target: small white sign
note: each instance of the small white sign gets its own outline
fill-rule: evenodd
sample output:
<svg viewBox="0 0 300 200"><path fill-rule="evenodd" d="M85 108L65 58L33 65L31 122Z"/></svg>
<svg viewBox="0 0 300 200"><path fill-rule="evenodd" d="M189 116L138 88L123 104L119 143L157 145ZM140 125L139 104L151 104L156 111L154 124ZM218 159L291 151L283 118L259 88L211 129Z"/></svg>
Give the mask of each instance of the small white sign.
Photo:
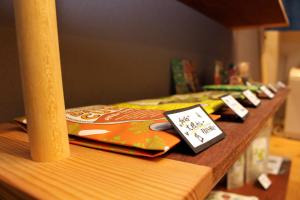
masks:
<svg viewBox="0 0 300 200"><path fill-rule="evenodd" d="M165 112L165 115L170 122L184 140L191 148L195 153L197 153L202 150L206 148L212 144L224 138L224 133L208 115L203 109L200 105L192 106L192 107Z"/></svg>
<svg viewBox="0 0 300 200"><path fill-rule="evenodd" d="M268 87L273 91L271 92L277 93L278 92L277 88L275 88L272 84L268 84Z"/></svg>
<svg viewBox="0 0 300 200"><path fill-rule="evenodd" d="M271 181L266 174L262 174L258 177L258 181L262 186L265 190L266 190L270 187L272 183Z"/></svg>
<svg viewBox="0 0 300 200"><path fill-rule="evenodd" d="M266 96L267 94L267 97L271 99L274 98L275 94L274 96L274 92L273 94L267 87L263 85L263 86L260 87L260 89Z"/></svg>
<svg viewBox="0 0 300 200"><path fill-rule="evenodd" d="M269 174L278 175L280 171L282 163L283 163L284 158L279 156L268 155L270 156L268 156L267 171Z"/></svg>
<svg viewBox="0 0 300 200"><path fill-rule="evenodd" d="M286 88L286 83L285 85L282 81L278 81L277 83L277 87L280 88Z"/></svg>
<svg viewBox="0 0 300 200"><path fill-rule="evenodd" d="M246 86L250 87L253 86L249 81L246 81Z"/></svg>
<svg viewBox="0 0 300 200"><path fill-rule="evenodd" d="M261 102L261 100L252 92L248 89L248 90L243 91L243 94L248 100L249 101L255 106L257 107Z"/></svg>
<svg viewBox="0 0 300 200"><path fill-rule="evenodd" d="M221 98L221 100L235 113L241 118L244 119L247 114L248 114L248 110L238 102L235 98L230 95L228 95Z"/></svg>

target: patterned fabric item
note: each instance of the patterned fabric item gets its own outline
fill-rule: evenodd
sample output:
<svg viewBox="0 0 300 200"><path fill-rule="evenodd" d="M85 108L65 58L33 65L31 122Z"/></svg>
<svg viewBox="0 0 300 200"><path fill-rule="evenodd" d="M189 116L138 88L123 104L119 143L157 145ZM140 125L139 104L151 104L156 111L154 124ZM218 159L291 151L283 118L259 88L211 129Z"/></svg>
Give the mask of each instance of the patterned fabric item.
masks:
<svg viewBox="0 0 300 200"><path fill-rule="evenodd" d="M195 92L199 89L198 80L196 75L196 71L194 67L189 60L185 59L172 59L171 62L171 66L173 82L174 87L177 94L181 94L191 92Z"/></svg>
<svg viewBox="0 0 300 200"><path fill-rule="evenodd" d="M239 92L233 92L211 91L207 91L203 92L183 94L179 94L168 97L164 97L155 99L149 99L126 102L113 105L122 108L126 108L147 109L162 110L166 111L183 108L191 106L200 104L205 110L208 114L212 114L224 106L223 101L219 98L225 95L230 94L237 99L244 99L244 96Z"/></svg>
<svg viewBox="0 0 300 200"><path fill-rule="evenodd" d="M175 59L171 61L171 66L173 78L173 83L175 87L175 92L180 94L181 93L187 93L189 92L189 88L188 87L187 82L184 76L184 68L180 60Z"/></svg>
<svg viewBox="0 0 300 200"><path fill-rule="evenodd" d="M184 108L200 104L208 114L211 114L216 111L224 105L223 101L219 100L203 100L205 101L190 103L169 103L153 105L144 105L136 104L131 102L125 103L115 104L114 106L118 107L119 108L127 108L155 110L160 110L167 111Z"/></svg>
<svg viewBox="0 0 300 200"><path fill-rule="evenodd" d="M247 89L248 89L254 92L258 92L259 91L259 87L258 86L254 86L238 85L207 85L203 86L203 89L206 90L211 90L228 91L243 91Z"/></svg>
<svg viewBox="0 0 300 200"><path fill-rule="evenodd" d="M169 131L172 127L168 121L164 118L163 111L155 110L142 110L127 108L120 108L109 106L101 106L84 107L66 110L66 116L69 135L71 135L70 143L89 147L122 153L141 156L154 157L161 155L180 142L179 136ZM27 121L19 117L17 121L24 125Z"/></svg>

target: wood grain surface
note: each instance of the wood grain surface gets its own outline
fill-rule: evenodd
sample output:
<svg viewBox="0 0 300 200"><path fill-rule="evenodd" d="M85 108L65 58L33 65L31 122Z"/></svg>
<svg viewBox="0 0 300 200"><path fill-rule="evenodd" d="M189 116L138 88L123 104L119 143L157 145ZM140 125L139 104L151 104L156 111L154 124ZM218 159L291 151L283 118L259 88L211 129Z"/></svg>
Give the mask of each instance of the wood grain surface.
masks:
<svg viewBox="0 0 300 200"><path fill-rule="evenodd" d="M30 160L27 136L20 128L13 124L0 124L0 189L6 191L7 195L19 196L23 194L27 197L54 199L147 199L203 199L245 150L266 122L284 102L289 90L280 90L273 100L263 100L260 107L251 109L248 117L244 123L230 122L217 122L225 132L226 138L197 155L192 155L178 148L174 149L163 158L153 159L144 159L71 145L71 157L61 161L46 163L37 163Z"/></svg>
<svg viewBox="0 0 300 200"><path fill-rule="evenodd" d="M34 161L49 161L62 159L69 156L68 133L64 114L65 112L59 51L57 26L56 17L55 0L45 0L41 1L33 0L14 0L15 15L16 23L18 45L23 89L23 94L28 124L31 154Z"/></svg>
<svg viewBox="0 0 300 200"><path fill-rule="evenodd" d="M36 199L146 199L203 199L211 189L212 181L212 170L208 167L167 159L155 159L149 160L102 151L71 145L71 157L61 161L41 163L35 162L30 159L29 148L27 140L27 134L13 124L0 124L0 195L1 199L35 198Z"/></svg>
<svg viewBox="0 0 300 200"><path fill-rule="evenodd" d="M205 0L178 0L184 3L206 15L227 27L232 28L240 28L258 26L270 27L279 26L287 26L289 22L284 8L281 0L266 0L262 1L258 0L246 0L242 1L238 0L225 1L217 0L219 1Z"/></svg>

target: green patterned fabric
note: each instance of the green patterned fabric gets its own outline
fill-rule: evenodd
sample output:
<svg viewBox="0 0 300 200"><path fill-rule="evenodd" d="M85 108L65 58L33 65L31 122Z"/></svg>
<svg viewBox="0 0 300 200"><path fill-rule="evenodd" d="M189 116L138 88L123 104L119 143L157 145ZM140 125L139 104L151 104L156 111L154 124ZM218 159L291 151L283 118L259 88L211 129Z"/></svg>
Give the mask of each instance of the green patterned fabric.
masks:
<svg viewBox="0 0 300 200"><path fill-rule="evenodd" d="M238 85L207 85L203 86L203 89L206 90L210 90L227 91L243 91L247 89L248 89L254 92L258 92L259 91L259 87L258 86L254 86Z"/></svg>

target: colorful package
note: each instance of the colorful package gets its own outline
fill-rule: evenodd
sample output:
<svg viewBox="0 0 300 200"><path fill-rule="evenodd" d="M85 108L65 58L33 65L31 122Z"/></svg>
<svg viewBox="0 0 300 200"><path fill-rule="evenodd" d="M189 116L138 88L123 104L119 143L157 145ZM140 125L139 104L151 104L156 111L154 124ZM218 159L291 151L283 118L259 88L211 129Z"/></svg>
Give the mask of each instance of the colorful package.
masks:
<svg viewBox="0 0 300 200"><path fill-rule="evenodd" d="M193 93L183 94L179 94L171 96L154 99L149 99L133 101L123 103L115 104L114 106L125 108L148 109L154 109L167 111L177 109L188 107L199 104L203 107L208 114L213 113L219 109L224 106L224 102L218 98L227 94L226 92L214 91L208 91L206 92ZM237 95L241 96L240 93Z"/></svg>
<svg viewBox="0 0 300 200"><path fill-rule="evenodd" d="M245 181L244 177L245 169L245 158L244 153L231 167L228 171L227 176L227 189L231 189L238 188L243 186Z"/></svg>
<svg viewBox="0 0 300 200"><path fill-rule="evenodd" d="M198 85L197 73L195 69L189 60L185 59L173 59L171 62L171 66L173 83L175 90L176 93L179 94L191 92L195 92L197 91L199 86Z"/></svg>
<svg viewBox="0 0 300 200"><path fill-rule="evenodd" d="M91 107L84 107L66 110L66 116L69 135L71 136L70 143L93 148L141 156L154 157L161 155L180 142L179 136L172 132L172 125L164 118L163 111L155 110L141 110L129 108L120 108L109 106L93 106ZM24 119L18 119L18 122L25 123Z"/></svg>
<svg viewBox="0 0 300 200"><path fill-rule="evenodd" d="M212 116L213 116L212 113L214 112L224 105L224 103L220 100L206 100L206 101L191 103L170 103L155 105L139 105L131 103L131 102L113 105L119 108L128 108L141 109L160 110L167 111L184 108L200 104L204 109L206 112Z"/></svg>
<svg viewBox="0 0 300 200"><path fill-rule="evenodd" d="M251 143L246 152L246 182L254 182L260 174L268 172L267 171L268 153L269 151L269 138L271 134L272 130L272 120L269 120L265 125L260 131L257 138Z"/></svg>
<svg viewBox="0 0 300 200"><path fill-rule="evenodd" d="M251 85L253 86L239 85L206 85L202 87L204 88L202 89L207 90L211 90L228 91L243 91L247 89L248 89L254 92L258 92L259 91L259 87L257 86Z"/></svg>

